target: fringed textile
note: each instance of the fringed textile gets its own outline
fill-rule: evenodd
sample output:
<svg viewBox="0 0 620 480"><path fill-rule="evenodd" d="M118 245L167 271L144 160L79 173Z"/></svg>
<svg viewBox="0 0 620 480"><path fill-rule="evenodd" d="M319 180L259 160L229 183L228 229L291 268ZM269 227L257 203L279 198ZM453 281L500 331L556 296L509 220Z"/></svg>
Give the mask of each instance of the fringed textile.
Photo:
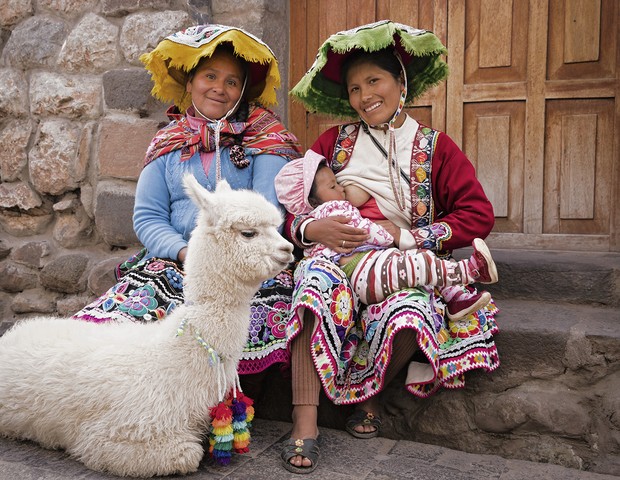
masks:
<svg viewBox="0 0 620 480"><path fill-rule="evenodd" d="M234 137L243 134L241 145L245 150L246 155L272 154L277 155L290 159L301 157L301 148L296 137L284 126L273 112L256 104L250 104L248 119L244 122L223 120L219 133L221 148L236 144ZM206 121L199 131L192 130L186 117L173 106L168 109L168 115L172 122L157 133L147 149L144 167L156 158L172 151L181 149L181 161L185 161L192 157L197 151L210 152L216 149L214 126Z"/></svg>
<svg viewBox="0 0 620 480"><path fill-rule="evenodd" d="M239 28L215 24L193 26L169 36L160 42L155 49L140 56L140 59L149 73L154 84L151 92L154 97L166 103L173 102L183 113L191 104L191 96L186 94L186 84L189 72L196 67L202 58L211 57L218 46L224 42L232 44L236 55L249 62L251 83L246 98L268 106L277 104L276 91L281 85L277 61L272 50L257 37Z"/></svg>
<svg viewBox="0 0 620 480"><path fill-rule="evenodd" d="M441 56L448 52L437 36L431 32L387 20L383 20L331 35L318 50L314 63L290 92L294 99L300 101L309 112L325 114L330 116L344 118L353 118L357 116L355 110L351 107L346 90L342 88L340 75L342 63L349 54L361 49L371 53L392 46L400 55L406 68L408 86L406 104L411 105L415 99L447 77L448 68Z"/></svg>

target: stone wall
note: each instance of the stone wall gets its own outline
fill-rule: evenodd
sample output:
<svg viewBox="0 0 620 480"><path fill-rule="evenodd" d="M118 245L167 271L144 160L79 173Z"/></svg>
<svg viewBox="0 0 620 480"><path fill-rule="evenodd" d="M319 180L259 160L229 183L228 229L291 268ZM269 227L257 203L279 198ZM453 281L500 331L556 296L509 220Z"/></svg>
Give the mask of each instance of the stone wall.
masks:
<svg viewBox="0 0 620 480"><path fill-rule="evenodd" d="M38 313L72 314L114 283L113 267L139 248L131 222L135 185L146 149L154 133L166 122L165 106L150 96L151 80L138 59L141 54L150 50L165 36L193 24L218 23L240 26L267 42L279 58L283 87L278 94L279 107L274 110L286 121L288 38L288 2L283 0L168 0L8 0L0 9L0 320L7 321Z"/></svg>

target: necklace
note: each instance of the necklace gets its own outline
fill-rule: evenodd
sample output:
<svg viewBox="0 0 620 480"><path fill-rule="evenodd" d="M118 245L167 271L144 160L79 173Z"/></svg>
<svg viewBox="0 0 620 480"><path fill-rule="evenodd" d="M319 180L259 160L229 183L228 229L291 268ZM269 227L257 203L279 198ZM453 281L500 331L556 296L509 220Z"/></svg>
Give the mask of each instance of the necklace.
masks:
<svg viewBox="0 0 620 480"><path fill-rule="evenodd" d="M390 181L390 185L395 198L396 203L399 209L404 212L406 209L406 200L402 185L401 177L409 183L411 178L399 167L396 155L396 147L395 132L393 128L388 130L388 147L389 151L386 151L384 147L371 132L367 124L362 121L361 124L364 131L369 137L374 144L387 160L388 164L388 177Z"/></svg>
<svg viewBox="0 0 620 480"><path fill-rule="evenodd" d="M246 74L240 95L233 107L220 119L214 120L203 114L196 106L193 100L191 102L196 112L203 118L214 128L215 144L216 174L216 185L220 182L221 178L220 138L220 132L225 120L233 114L237 109L244 95L247 83L247 76ZM248 166L249 162L245 157L245 152L242 146L233 145L234 149L231 149L231 161L239 168L244 168Z"/></svg>

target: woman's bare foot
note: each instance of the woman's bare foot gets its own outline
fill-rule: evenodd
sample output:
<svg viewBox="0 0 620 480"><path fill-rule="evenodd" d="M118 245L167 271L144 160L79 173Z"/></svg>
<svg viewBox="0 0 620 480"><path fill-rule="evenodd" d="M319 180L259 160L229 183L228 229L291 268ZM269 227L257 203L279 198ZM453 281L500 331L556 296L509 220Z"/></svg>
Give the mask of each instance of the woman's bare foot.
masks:
<svg viewBox="0 0 620 480"><path fill-rule="evenodd" d="M309 405L298 405L293 408L292 418L293 422L293 426L291 434L291 438L296 439L317 439L319 432L317 422L317 406ZM290 458L290 463L297 467L308 467L312 466L312 462L307 458L300 455Z"/></svg>
<svg viewBox="0 0 620 480"><path fill-rule="evenodd" d="M359 404L357 407L358 410L362 410L367 413L373 415L377 417L380 410L377 394L368 400ZM354 430L360 433L371 433L377 431L377 426L365 424L355 425Z"/></svg>

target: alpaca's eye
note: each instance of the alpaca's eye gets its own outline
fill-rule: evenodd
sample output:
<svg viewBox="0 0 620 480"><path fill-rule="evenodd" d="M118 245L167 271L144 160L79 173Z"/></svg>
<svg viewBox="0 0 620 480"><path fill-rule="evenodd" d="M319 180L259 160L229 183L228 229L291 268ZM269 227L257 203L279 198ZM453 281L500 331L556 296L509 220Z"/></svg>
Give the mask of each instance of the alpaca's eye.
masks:
<svg viewBox="0 0 620 480"><path fill-rule="evenodd" d="M257 232L253 230L243 230L242 232L241 230L241 235L245 237L246 238L254 238L257 234Z"/></svg>

